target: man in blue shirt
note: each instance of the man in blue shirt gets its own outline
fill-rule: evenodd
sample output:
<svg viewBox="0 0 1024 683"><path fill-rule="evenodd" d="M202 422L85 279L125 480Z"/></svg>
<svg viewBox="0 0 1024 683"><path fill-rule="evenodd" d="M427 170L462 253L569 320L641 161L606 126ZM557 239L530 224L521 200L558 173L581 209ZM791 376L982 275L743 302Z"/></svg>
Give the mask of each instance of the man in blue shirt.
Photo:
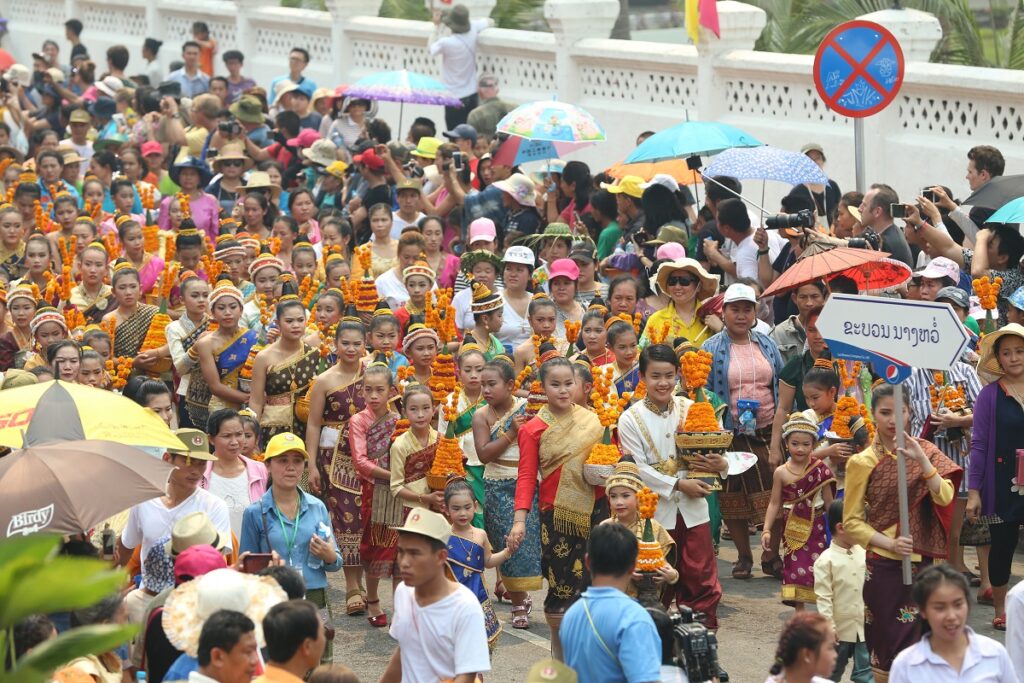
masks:
<svg viewBox="0 0 1024 683"><path fill-rule="evenodd" d="M317 87L315 82L301 74L310 62L309 52L302 47L293 47L289 53L289 74L275 77L271 82L269 92L269 104L274 106L277 96L277 87L279 83L287 80L297 84L300 89L311 99Z"/></svg>
<svg viewBox="0 0 1024 683"><path fill-rule="evenodd" d="M184 43L182 49L182 57L185 64L182 68L172 72L168 76L166 80L179 83L181 87L181 96L193 98L208 91L209 87L209 76L202 72L200 68L200 44L191 40Z"/></svg>
<svg viewBox="0 0 1024 683"><path fill-rule="evenodd" d="M653 621L645 609L624 593L635 570L638 548L636 537L630 529L616 523L607 523L593 528L588 543L586 565L592 576L592 584L566 612L558 634L566 663L576 671L580 680L589 683L650 683L660 681L661 641Z"/></svg>

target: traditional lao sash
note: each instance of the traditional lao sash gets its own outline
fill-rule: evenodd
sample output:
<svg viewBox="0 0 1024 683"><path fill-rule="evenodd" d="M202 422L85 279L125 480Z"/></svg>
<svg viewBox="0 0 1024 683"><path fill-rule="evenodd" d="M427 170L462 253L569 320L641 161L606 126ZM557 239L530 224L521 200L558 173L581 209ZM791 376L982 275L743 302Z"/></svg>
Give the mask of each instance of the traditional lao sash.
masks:
<svg viewBox="0 0 1024 683"><path fill-rule="evenodd" d="M219 352L216 362L219 375L223 379L237 370L244 364L252 347L256 343L257 337L255 331L246 329L239 332L235 338L231 341Z"/></svg>

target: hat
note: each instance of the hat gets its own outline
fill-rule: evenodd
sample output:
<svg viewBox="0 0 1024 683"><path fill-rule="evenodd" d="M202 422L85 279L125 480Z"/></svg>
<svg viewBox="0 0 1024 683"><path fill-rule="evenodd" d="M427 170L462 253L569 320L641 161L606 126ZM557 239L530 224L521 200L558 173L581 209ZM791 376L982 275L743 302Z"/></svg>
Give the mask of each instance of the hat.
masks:
<svg viewBox="0 0 1024 683"><path fill-rule="evenodd" d="M289 79L284 79L277 84L274 89L274 99L279 100L283 95L300 90L300 85Z"/></svg>
<svg viewBox="0 0 1024 683"><path fill-rule="evenodd" d="M536 262L534 252L528 247L520 245L515 245L507 248L502 259L503 263L515 263L525 265L531 268L535 268Z"/></svg>
<svg viewBox="0 0 1024 683"><path fill-rule="evenodd" d="M269 191L273 197L279 196L282 190L280 186L271 182L270 176L267 172L258 170L250 173L246 183L241 189L247 192L252 191Z"/></svg>
<svg viewBox="0 0 1024 683"><path fill-rule="evenodd" d="M825 157L823 147L817 143L812 142L804 145L801 149L801 154L807 154L813 151L819 153L824 160Z"/></svg>
<svg viewBox="0 0 1024 683"><path fill-rule="evenodd" d="M416 534L448 544L451 534L451 528L445 517L435 512L421 508L412 508L403 526L394 528L396 532Z"/></svg>
<svg viewBox="0 0 1024 683"><path fill-rule="evenodd" d="M340 180L344 180L346 170L349 168L348 164L340 160L336 160L327 165L323 170L324 173Z"/></svg>
<svg viewBox="0 0 1024 683"><path fill-rule="evenodd" d="M199 185L200 188L204 187L209 184L212 175L207 165L195 157L187 156L176 162L171 168L169 174L172 180L175 184L180 185L180 174L182 170L191 168L197 170L200 176Z"/></svg>
<svg viewBox="0 0 1024 683"><path fill-rule="evenodd" d="M274 255L269 253L257 255L250 264L248 270L250 277L254 278L257 272L264 268L270 267L275 268L282 274L285 270L285 266L283 262Z"/></svg>
<svg viewBox="0 0 1024 683"><path fill-rule="evenodd" d="M4 373L2 384L0 384L0 390L12 389L37 383L37 377L32 373L25 370L15 368L11 368Z"/></svg>
<svg viewBox="0 0 1024 683"><path fill-rule="evenodd" d="M532 207L536 207L536 189L532 179L521 173L515 173L505 180L495 182L493 185L503 192L511 196L520 206Z"/></svg>
<svg viewBox="0 0 1024 683"><path fill-rule="evenodd" d="M72 144L68 141L62 141L58 146L58 151L63 157L65 166L86 161L86 159L82 158Z"/></svg>
<svg viewBox="0 0 1024 683"><path fill-rule="evenodd" d="M311 99L310 107L314 106L319 100L327 98L333 102L335 94L332 89L324 87L320 87L315 90Z"/></svg>
<svg viewBox="0 0 1024 683"><path fill-rule="evenodd" d="M165 550L169 556L174 557L192 546L203 545L218 549L231 549L231 537L223 538L214 526L208 514L202 511L196 511L186 515L175 522L172 529L171 538L165 545Z"/></svg>
<svg viewBox="0 0 1024 683"><path fill-rule="evenodd" d="M1004 374L996 355L996 346L999 339L1007 335L1014 335L1024 339L1024 327L1016 323L1009 323L993 333L985 335L982 339L979 348L980 359L978 365L978 370L987 372L996 375Z"/></svg>
<svg viewBox="0 0 1024 683"><path fill-rule="evenodd" d="M683 246L688 241L688 237L685 228L671 224L665 224L659 229L655 239L645 242L645 246L657 246L669 243L677 243Z"/></svg>
<svg viewBox="0 0 1024 683"><path fill-rule="evenodd" d="M639 492L644 488L644 484L640 477L640 473L638 465L634 462L626 461L620 461L614 464L614 472L607 479L604 485L607 492L614 486L621 486L629 489L635 492Z"/></svg>
<svg viewBox="0 0 1024 683"><path fill-rule="evenodd" d="M299 437L290 432L284 432L276 435L270 439L264 453L264 462L270 459L289 452L297 452L302 454L305 459L309 457L303 442Z"/></svg>
<svg viewBox="0 0 1024 683"><path fill-rule="evenodd" d="M91 123L91 118L89 112L84 109L74 109L69 116L69 123Z"/></svg>
<svg viewBox="0 0 1024 683"><path fill-rule="evenodd" d="M116 112L116 104L114 100L108 97L99 96L91 105L87 105L89 112L94 116L102 120L109 120Z"/></svg>
<svg viewBox="0 0 1024 683"><path fill-rule="evenodd" d="M33 336L41 325L51 322L58 324L63 330L66 335L68 331L68 326L63 314L53 307L48 305L44 305L39 307L30 322L30 331Z"/></svg>
<svg viewBox="0 0 1024 683"><path fill-rule="evenodd" d="M20 64L13 64L4 72L3 77L7 80L22 86L29 86L31 83L31 71L27 66Z"/></svg>
<svg viewBox="0 0 1024 683"><path fill-rule="evenodd" d="M582 241L574 242L571 248L568 258L574 262L593 263L596 261L596 249L587 241Z"/></svg>
<svg viewBox="0 0 1024 683"><path fill-rule="evenodd" d="M402 341L402 351L407 354L415 342L423 338L431 338L439 349L441 345L441 342L437 332L421 323L412 323L407 329Z"/></svg>
<svg viewBox="0 0 1024 683"><path fill-rule="evenodd" d="M314 164L325 167L330 165L337 160L337 147L335 143L326 139L319 139L307 149L302 149L302 156L306 159Z"/></svg>
<svg viewBox="0 0 1024 683"><path fill-rule="evenodd" d="M1010 304L1011 305L1020 310L1024 311L1024 285L1016 289L1007 299ZM945 288L939 292L944 291Z"/></svg>
<svg viewBox="0 0 1024 683"><path fill-rule="evenodd" d="M683 270L697 276L700 282L696 296L697 300L702 300L712 297L717 293L720 280L718 275L711 275L695 260L688 257L660 264L655 277L658 287L661 292L667 293L668 289L667 281L673 272Z"/></svg>
<svg viewBox="0 0 1024 683"><path fill-rule="evenodd" d="M425 260L417 260L414 264L402 270L403 282L411 276L418 275L425 277L432 283L436 280L436 273Z"/></svg>
<svg viewBox="0 0 1024 683"><path fill-rule="evenodd" d="M549 282L553 280L557 277L566 277L573 281L578 281L580 274L578 265L571 259L566 258L556 260L552 263L549 269Z"/></svg>
<svg viewBox="0 0 1024 683"><path fill-rule="evenodd" d="M477 140L477 131L473 126L467 123L458 124L458 125L450 131L443 132L443 136L448 139L453 141L463 139L471 140L475 144Z"/></svg>
<svg viewBox="0 0 1024 683"><path fill-rule="evenodd" d="M208 461L214 461L218 458L210 453L208 438L207 434L201 430L193 428L181 428L175 431L175 434L185 447L180 451L185 453L192 459Z"/></svg>
<svg viewBox="0 0 1024 683"><path fill-rule="evenodd" d="M471 247L475 242L482 241L488 241L492 242L496 240L496 227L494 222L490 218L480 217L471 222L469 229L469 236L468 243Z"/></svg>
<svg viewBox="0 0 1024 683"><path fill-rule="evenodd" d="M438 147L442 144L441 140L434 137L421 137L418 142L416 148L410 153L411 155L428 159L435 159Z"/></svg>
<svg viewBox="0 0 1024 683"><path fill-rule="evenodd" d="M218 151L217 155L212 158L212 164L215 170L219 171L220 164L229 160L238 160L243 162L243 169L247 171L254 165L254 161L246 154L243 147L239 145L230 144L223 147Z"/></svg>
<svg viewBox="0 0 1024 683"><path fill-rule="evenodd" d="M673 242L669 242L658 247L656 253L656 260L668 259L673 260L681 259L686 257L686 250L684 246L678 243Z"/></svg>
<svg viewBox="0 0 1024 683"><path fill-rule="evenodd" d="M396 194L404 190L413 190L418 193L422 193L422 181L418 178L408 178L408 177L395 184L395 190Z"/></svg>
<svg viewBox="0 0 1024 683"><path fill-rule="evenodd" d="M801 432L811 435L816 443L819 439L819 433L817 423L802 412L797 412L791 414L783 426L782 435L783 440L793 433Z"/></svg>
<svg viewBox="0 0 1024 683"><path fill-rule="evenodd" d="M383 158L377 155L374 149L372 148L366 150L361 154L356 155L353 157L353 161L364 165L371 169L375 169L379 170L385 168L385 162Z"/></svg>
<svg viewBox="0 0 1024 683"><path fill-rule="evenodd" d="M143 157L149 156L155 154L163 154L163 149L161 144L155 140L151 140L142 144L140 149Z"/></svg>
<svg viewBox="0 0 1024 683"><path fill-rule="evenodd" d="M914 273L914 275L931 279L937 279L945 277L950 278L954 283L959 282L960 276L960 268L955 262L948 258L939 256L934 259L923 269Z"/></svg>
<svg viewBox="0 0 1024 683"><path fill-rule="evenodd" d="M218 569L226 569L227 565L224 555L216 548L209 544L194 544L182 551L174 560L174 574L176 582L195 579ZM192 513L201 514L205 515L205 513Z"/></svg>
<svg viewBox="0 0 1024 683"><path fill-rule="evenodd" d="M205 622L213 613L223 609L244 613L254 622L257 641L261 648L265 644L262 628L262 621L271 607L288 599L286 594L274 578L241 573L231 569L218 569L178 586L168 595L161 619L167 638L175 648L195 658L198 654L199 635Z"/></svg>
<svg viewBox="0 0 1024 683"><path fill-rule="evenodd" d="M65 79L63 71L60 69L55 67L51 67L46 70L46 72L51 78L54 83L63 83Z"/></svg>
<svg viewBox="0 0 1024 683"><path fill-rule="evenodd" d="M12 158L16 164L21 164L24 160L24 155L21 151L10 145L0 145L0 155L6 155Z"/></svg>
<svg viewBox="0 0 1024 683"><path fill-rule="evenodd" d="M454 34L468 33L470 30L469 10L465 5L459 4L454 6L451 10L447 11L442 14L442 22L450 28Z"/></svg>
<svg viewBox="0 0 1024 683"><path fill-rule="evenodd" d="M529 671L524 683L577 683L578 679L576 672L571 668L565 664L554 659L545 659L534 664Z"/></svg>
<svg viewBox="0 0 1024 683"><path fill-rule="evenodd" d="M858 206L847 206L847 209L854 218L858 223L862 221L862 216Z"/></svg>
<svg viewBox="0 0 1024 683"><path fill-rule="evenodd" d="M98 91L112 98L114 98L118 92L124 88L124 83L118 78L114 76L108 76L97 82L96 81L95 86Z"/></svg>
<svg viewBox="0 0 1024 683"><path fill-rule="evenodd" d="M935 301L946 301L956 306L965 310L969 310L970 306L970 298L967 292L955 286L947 286L940 289L935 297Z"/></svg>
<svg viewBox="0 0 1024 683"><path fill-rule="evenodd" d="M291 147L307 148L311 146L317 141L321 139L317 131L309 128L305 128L300 131L297 136L286 141L286 144Z"/></svg>
<svg viewBox="0 0 1024 683"><path fill-rule="evenodd" d="M676 179L671 175L663 173L657 173L650 180L640 185L642 188L646 189L655 185L660 185L668 189L674 193L679 191L680 187Z"/></svg>
<svg viewBox="0 0 1024 683"><path fill-rule="evenodd" d="M244 95L228 108L232 115L236 117L239 121L259 124L264 122L264 116L261 101L256 97L251 95Z"/></svg>
<svg viewBox="0 0 1024 683"><path fill-rule="evenodd" d="M504 304L504 300L500 295L493 292L486 285L478 281L474 280L470 283L472 290L472 298L471 311L473 315L493 312L502 308Z"/></svg>
<svg viewBox="0 0 1024 683"><path fill-rule="evenodd" d="M735 302L746 301L756 304L757 300L754 289L748 285L740 283L734 283L728 287L724 294L723 305Z"/></svg>
<svg viewBox="0 0 1024 683"><path fill-rule="evenodd" d="M621 178L616 184L602 183L600 187L613 194L619 194L623 193L631 197L638 198L642 197L644 186L643 178L633 175L628 175Z"/></svg>
<svg viewBox="0 0 1024 683"><path fill-rule="evenodd" d="M478 249L464 253L460 258L460 270L465 273L469 273L479 262L488 262L492 264L497 272L500 272L502 268L502 262L500 258L492 252L485 250Z"/></svg>
<svg viewBox="0 0 1024 683"><path fill-rule="evenodd" d="M604 267L605 271L613 270L625 273L631 273L640 271L643 267L638 254L622 252L616 253L609 257Z"/></svg>

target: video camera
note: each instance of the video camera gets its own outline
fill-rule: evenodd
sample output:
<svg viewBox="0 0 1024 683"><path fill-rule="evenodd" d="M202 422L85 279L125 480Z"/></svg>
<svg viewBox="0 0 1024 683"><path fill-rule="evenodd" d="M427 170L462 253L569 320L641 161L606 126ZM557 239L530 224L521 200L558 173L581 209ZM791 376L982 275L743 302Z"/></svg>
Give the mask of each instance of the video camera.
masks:
<svg viewBox="0 0 1024 683"><path fill-rule="evenodd" d="M225 135L233 137L241 134L242 130L241 124L230 112L226 110L221 113L222 119L218 123L218 128L219 132Z"/></svg>
<svg viewBox="0 0 1024 683"><path fill-rule="evenodd" d="M677 647L676 665L685 670L690 683L704 683L717 678L722 683L727 683L728 677L719 667L717 637L702 624L696 621L693 610L685 606L679 606L679 612L671 616L673 627L673 634Z"/></svg>
<svg viewBox="0 0 1024 683"><path fill-rule="evenodd" d="M787 228L810 228L814 227L814 215L812 211L808 209L804 209L794 214L778 214L765 218L765 228L769 230L775 230Z"/></svg>

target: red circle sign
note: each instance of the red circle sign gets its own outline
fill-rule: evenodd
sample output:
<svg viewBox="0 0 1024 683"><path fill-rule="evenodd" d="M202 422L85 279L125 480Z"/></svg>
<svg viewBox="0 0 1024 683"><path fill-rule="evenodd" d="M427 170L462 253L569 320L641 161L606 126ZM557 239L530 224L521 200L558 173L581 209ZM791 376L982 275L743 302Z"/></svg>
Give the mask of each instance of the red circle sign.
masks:
<svg viewBox="0 0 1024 683"><path fill-rule="evenodd" d="M873 115L888 106L897 95L903 80L905 61L900 45L891 32L877 23L861 20L856 20L840 24L826 36L816 52L813 69L815 85L819 95L829 109L841 115L857 118Z"/></svg>

